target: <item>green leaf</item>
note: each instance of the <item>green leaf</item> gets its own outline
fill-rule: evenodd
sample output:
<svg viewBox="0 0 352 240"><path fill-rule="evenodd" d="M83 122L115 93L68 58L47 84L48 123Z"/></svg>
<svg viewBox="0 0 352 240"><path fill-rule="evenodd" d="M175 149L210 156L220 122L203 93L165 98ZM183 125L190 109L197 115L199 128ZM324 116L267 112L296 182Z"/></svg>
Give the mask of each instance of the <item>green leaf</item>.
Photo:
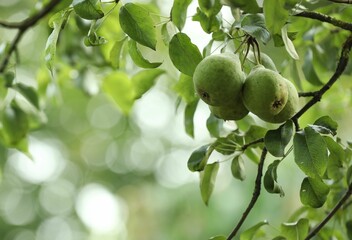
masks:
<svg viewBox="0 0 352 240"><path fill-rule="evenodd" d="M219 162L215 162L211 164L207 164L204 169L204 172L201 173L200 187L202 199L205 204L208 205L210 197L211 197L214 187L216 178L219 168Z"/></svg>
<svg viewBox="0 0 352 240"><path fill-rule="evenodd" d="M337 133L338 125L339 124L328 116L322 116L314 122L314 125L320 126L325 128L329 130L328 134L329 133L332 134L334 137Z"/></svg>
<svg viewBox="0 0 352 240"><path fill-rule="evenodd" d="M228 238L226 236L222 236L218 235L220 236L215 236L208 239L210 240L225 240Z"/></svg>
<svg viewBox="0 0 352 240"><path fill-rule="evenodd" d="M104 16L104 12L102 10L99 0L74 0L73 3L73 7L77 15L81 17L82 18L90 20L102 18Z"/></svg>
<svg viewBox="0 0 352 240"><path fill-rule="evenodd" d="M103 37L96 34L98 33L94 32L90 32L90 34L89 35L85 37L84 42L85 46L91 47L92 46L100 46L106 44L108 41Z"/></svg>
<svg viewBox="0 0 352 240"><path fill-rule="evenodd" d="M233 154L236 150L239 150L241 146L238 142L238 137L235 132L232 132L225 137L221 137L216 140L213 144L214 149L218 152L224 155L229 155Z"/></svg>
<svg viewBox="0 0 352 240"><path fill-rule="evenodd" d="M327 168L327 175L328 177L337 181L343 178L344 176L343 165L343 161L345 158L345 151L336 141L329 137L324 137L324 139L327 145L329 152L329 158Z"/></svg>
<svg viewBox="0 0 352 240"><path fill-rule="evenodd" d="M316 208L322 207L327 198L327 196L330 190L329 186L324 183L321 178L312 178L308 177L303 180L300 191L300 198L302 203L311 207Z"/></svg>
<svg viewBox="0 0 352 240"><path fill-rule="evenodd" d="M283 28L282 26L281 33L282 39L285 46L286 50L291 57L296 60L299 60L299 56L297 52L296 51L295 47L293 43L289 37L287 31L287 26L286 24Z"/></svg>
<svg viewBox="0 0 352 240"><path fill-rule="evenodd" d="M278 184L277 179L277 168L281 161L279 160L275 160L274 162L269 165L267 170L264 176L264 186L266 190L270 193L275 193L280 194L280 197L283 197L285 194L281 186Z"/></svg>
<svg viewBox="0 0 352 240"><path fill-rule="evenodd" d="M187 75L192 76L195 69L198 64L202 59L202 56L197 46L192 43L190 39L186 34L182 33L178 33L173 36L170 42L169 49L169 55L174 66L181 72Z"/></svg>
<svg viewBox="0 0 352 240"><path fill-rule="evenodd" d="M1 116L2 129L6 143L10 145L16 145L20 143L26 136L29 129L29 120L27 114L16 104L13 103L8 106L6 106Z"/></svg>
<svg viewBox="0 0 352 240"><path fill-rule="evenodd" d="M221 29L220 28L222 20L218 15L211 15L209 16L205 13L199 8L197 8L197 11L195 15L193 15L192 20L194 21L198 21L200 24L202 28L206 33L217 32Z"/></svg>
<svg viewBox="0 0 352 240"><path fill-rule="evenodd" d="M304 59L304 63L302 67L303 72L307 81L313 85L318 86L324 85L323 84L323 83L318 76L314 68L313 63L313 54L312 49L308 48L306 51L305 57Z"/></svg>
<svg viewBox="0 0 352 240"><path fill-rule="evenodd" d="M188 7L192 1L193 0L174 0L173 5L171 9L170 16L171 20L180 31L182 30L185 24L187 16L187 11Z"/></svg>
<svg viewBox="0 0 352 240"><path fill-rule="evenodd" d="M105 77L102 84L102 88L105 94L107 94L117 105L123 113L127 115L130 111L133 105L135 97L135 94L134 87L131 81L125 73L121 72L113 72Z"/></svg>
<svg viewBox="0 0 352 240"><path fill-rule="evenodd" d="M281 229L282 235L286 237L289 240L304 240L307 235L308 235L309 227L309 223L308 219L303 218L302 220L301 218L298 222L290 223L284 223L281 225Z"/></svg>
<svg viewBox="0 0 352 240"><path fill-rule="evenodd" d="M285 123L285 124L281 125L278 129L273 130L269 130L266 134L264 138L264 142L267 149L273 156L278 157L283 157L285 153L285 148L291 139L293 135L294 131L293 126L293 122L290 120Z"/></svg>
<svg viewBox="0 0 352 240"><path fill-rule="evenodd" d="M294 158L296 163L303 172L308 176L314 178L319 178L323 176L326 170L327 166L328 159L327 146L322 136L310 127L306 127L303 131L298 132L295 134L293 142L294 146Z"/></svg>
<svg viewBox="0 0 352 240"><path fill-rule="evenodd" d="M249 143L264 137L267 131L267 129L263 127L256 125L251 125L249 129L246 131L245 136L245 143Z"/></svg>
<svg viewBox="0 0 352 240"><path fill-rule="evenodd" d="M139 49L138 49L136 41L135 41L131 39L131 40L128 41L128 45L129 53L134 63L138 66L144 68L155 68L159 67L162 63L163 62L150 62L146 59L143 56Z"/></svg>
<svg viewBox="0 0 352 240"><path fill-rule="evenodd" d="M123 39L116 41L115 42L113 46L110 51L110 59L112 67L119 69L120 67L120 60L122 49L127 38L128 37L124 37Z"/></svg>
<svg viewBox="0 0 352 240"><path fill-rule="evenodd" d="M185 126L185 130L188 135L193 138L194 136L194 115L198 105L199 99L196 100L186 105L185 111L184 122Z"/></svg>
<svg viewBox="0 0 352 240"><path fill-rule="evenodd" d="M209 146L211 145L209 144L202 146L192 152L191 156L189 157L187 165L189 170L193 172L198 171L203 171L206 164L213 150L213 148Z"/></svg>
<svg viewBox="0 0 352 240"><path fill-rule="evenodd" d="M248 14L243 17L243 18L241 22L241 29L253 37L259 40L265 44L270 40L270 34L268 30L266 29L265 22L263 14Z"/></svg>
<svg viewBox="0 0 352 240"><path fill-rule="evenodd" d="M240 154L238 155L233 158L231 166L231 172L234 178L238 179L242 181L245 180L246 176L245 172L244 161Z"/></svg>
<svg viewBox="0 0 352 240"><path fill-rule="evenodd" d="M220 136L220 132L222 128L223 124L223 120L216 118L211 112L207 120L206 125L207 128L211 136L214 137L218 138Z"/></svg>
<svg viewBox="0 0 352 240"><path fill-rule="evenodd" d="M161 28L161 36L163 41L166 47L167 45L168 47L170 40L171 42L171 38L168 28L168 24L170 22L168 22L164 24L163 24Z"/></svg>
<svg viewBox="0 0 352 240"><path fill-rule="evenodd" d="M187 75L181 73L178 81L174 86L174 88L173 88L178 95L188 104L195 101L197 99L197 95L195 93L194 85L191 77Z"/></svg>
<svg viewBox="0 0 352 240"><path fill-rule="evenodd" d="M209 16L215 16L221 9L222 5L220 4L220 0L198 0L198 4L201 10Z"/></svg>
<svg viewBox="0 0 352 240"><path fill-rule="evenodd" d="M133 86L135 94L135 99L141 98L143 94L147 92L155 83L156 79L162 74L166 72L165 71L161 69L150 69L146 70L143 70L135 74L131 79Z"/></svg>
<svg viewBox="0 0 352 240"><path fill-rule="evenodd" d="M240 240L250 240L254 239L256 233L262 226L267 225L268 225L268 221L264 220L265 221L262 221L258 223L250 228L241 233L240 238Z"/></svg>
<svg viewBox="0 0 352 240"><path fill-rule="evenodd" d="M154 50L156 49L156 42L157 42L155 29L153 21L148 10L138 5L132 3L128 3L123 6L120 9L119 15L120 25L123 31L130 37L137 42L141 44Z"/></svg>
<svg viewBox="0 0 352 240"><path fill-rule="evenodd" d="M232 8L239 8L245 12L246 13L259 13L262 11L258 4L256 0L223 0L222 3L231 7Z"/></svg>
<svg viewBox="0 0 352 240"><path fill-rule="evenodd" d="M48 68L52 75L53 75L53 71L54 67L53 66L56 53L56 47L59 36L60 31L62 30L70 14L70 12L71 11L65 10L59 12L52 16L50 20L50 24L49 24L53 29L52 33L49 36L46 43L45 52L45 60L47 68Z"/></svg>
<svg viewBox="0 0 352 240"><path fill-rule="evenodd" d="M38 109L39 109L39 101L38 96L36 91L33 87L25 85L21 83L17 83L13 85L12 84L12 88L16 90L17 91L29 101L32 105Z"/></svg>
<svg viewBox="0 0 352 240"><path fill-rule="evenodd" d="M281 34L281 29L283 28L287 21L289 16L288 12L285 8L285 0L265 0L263 4L263 8L266 26L271 33L274 34Z"/></svg>

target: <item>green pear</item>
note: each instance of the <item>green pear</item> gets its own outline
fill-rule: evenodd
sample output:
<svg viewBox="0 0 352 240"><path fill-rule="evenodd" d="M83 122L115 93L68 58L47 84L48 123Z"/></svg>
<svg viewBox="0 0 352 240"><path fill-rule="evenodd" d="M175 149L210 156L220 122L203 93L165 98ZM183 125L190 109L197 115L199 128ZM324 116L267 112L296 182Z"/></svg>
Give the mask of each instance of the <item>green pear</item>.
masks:
<svg viewBox="0 0 352 240"><path fill-rule="evenodd" d="M288 100L285 106L282 111L281 110L278 114L262 120L273 123L281 123L286 121L292 117L295 113L297 113L299 106L299 96L297 91L294 85L288 80L286 80L286 82L288 89Z"/></svg>
<svg viewBox="0 0 352 240"><path fill-rule="evenodd" d="M210 112L211 111L214 115L214 116L220 119L227 120L239 120L245 117L249 112L247 108L244 105L241 99L239 98L240 99L236 99L235 103L231 106L232 105L226 106L213 106L209 105Z"/></svg>
<svg viewBox="0 0 352 240"><path fill-rule="evenodd" d="M288 99L288 89L285 78L284 78L278 73L272 70L264 68L262 65L255 66L247 77L244 84L242 93L244 105L248 108L247 109L262 119L267 119L274 115L278 114L282 111L286 104Z"/></svg>
<svg viewBox="0 0 352 240"><path fill-rule="evenodd" d="M197 66L194 72L193 79L196 92L203 101L209 105L214 106L234 106L234 100L239 100L239 104L243 104L241 100L238 96L240 96L242 87L245 79L245 75L241 68L240 60L238 56L232 53L224 53L218 54L211 55L203 59Z"/></svg>
<svg viewBox="0 0 352 240"><path fill-rule="evenodd" d="M276 68L275 64L271 58L266 54L261 52L260 55L261 66L262 64L265 68L270 69L276 72L278 72L277 68ZM255 57L253 52L252 51L248 53L247 58L252 64L257 64Z"/></svg>

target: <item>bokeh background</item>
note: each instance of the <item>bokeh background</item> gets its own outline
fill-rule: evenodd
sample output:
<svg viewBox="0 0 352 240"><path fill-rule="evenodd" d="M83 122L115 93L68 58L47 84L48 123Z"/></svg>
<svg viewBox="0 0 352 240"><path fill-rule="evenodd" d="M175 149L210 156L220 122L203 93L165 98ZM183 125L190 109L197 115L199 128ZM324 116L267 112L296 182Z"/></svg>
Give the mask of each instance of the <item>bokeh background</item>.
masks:
<svg viewBox="0 0 352 240"><path fill-rule="evenodd" d="M155 87L136 102L130 115L124 116L110 99L98 91L103 73L112 70L105 67L89 66L90 61L100 62L103 55L84 46L82 40L85 33L70 25L60 36L57 60L59 71L57 78L59 89L49 84L50 78L43 62L46 39L51 31L45 19L26 33L19 46L20 63L16 68L16 80L45 90L44 108L38 121L44 123L29 134L29 156L17 150L0 146L0 240L145 240L181 240L207 239L212 236L229 233L242 214L252 195L257 165L250 161L244 161L248 177L242 182L233 178L230 171L231 162L219 155L212 156L211 161L222 161L213 195L208 206L203 205L199 190L199 175L187 170L187 160L193 150L213 140L206 129L206 120L209 115L208 107L201 103L195 115L195 139L190 138L184 131L182 104L176 109L177 97L172 88L178 77L178 73L165 58L164 67L168 74L161 76ZM256 206L243 227L245 229L262 220L267 220L270 224L263 228L275 234L281 222L286 221L289 215L299 208L299 189L303 176L290 155L279 168L279 181L286 194L283 198L267 193L264 189ZM334 87L334 93L328 93L322 102L302 118L302 125L313 121L327 111L340 124L340 136L344 142L350 138L351 131L349 127L352 112L345 109L351 105L351 92L346 90L351 84L345 76L339 85ZM40 1L26 0L0 0L0 19L10 21L18 21L29 15L33 6L40 8ZM211 38L200 30L199 24L189 17L184 31L201 50ZM122 35L113 16L105 29L100 30L108 39L110 35L116 39ZM156 1L135 1L160 7L162 16L168 16L173 1ZM283 49L272 49L271 55L278 64L278 69L284 69L287 55ZM1 43L14 38L15 30L0 29ZM126 68L132 75L136 70L132 63L126 62ZM189 7L189 16L196 11L196 0ZM224 128L230 130L236 128L233 122L226 122ZM253 117L255 124L268 126ZM269 157L266 166L275 159ZM163 58L152 54L151 58Z"/></svg>

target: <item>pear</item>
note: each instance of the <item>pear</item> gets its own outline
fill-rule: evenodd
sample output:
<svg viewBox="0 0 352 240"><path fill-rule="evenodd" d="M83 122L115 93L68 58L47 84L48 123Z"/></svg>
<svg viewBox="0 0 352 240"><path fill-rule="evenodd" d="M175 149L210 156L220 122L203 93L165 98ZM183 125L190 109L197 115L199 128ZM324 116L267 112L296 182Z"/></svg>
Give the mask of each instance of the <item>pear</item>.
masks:
<svg viewBox="0 0 352 240"><path fill-rule="evenodd" d="M214 115L214 116L220 119L227 120L239 120L245 117L249 112L247 108L244 105L241 99L239 98L240 99L236 99L236 100L232 106L231 105L227 106L213 106L209 105L210 112L211 111Z"/></svg>
<svg viewBox="0 0 352 240"><path fill-rule="evenodd" d="M295 87L290 81L285 79L288 89L288 100L285 106L282 111L281 110L278 114L262 120L273 123L281 123L286 121L292 117L295 113L297 113L299 106L299 96L297 91Z"/></svg>
<svg viewBox="0 0 352 240"><path fill-rule="evenodd" d="M203 59L197 66L194 72L193 79L196 92L203 101L209 105L214 106L230 106L237 108L235 101L239 101L238 105L243 103L240 97L242 87L245 79L245 75L241 68L240 60L238 56L232 53L223 53L211 55Z"/></svg>
<svg viewBox="0 0 352 240"><path fill-rule="evenodd" d="M270 69L276 72L278 72L277 68L276 68L275 64L271 58L266 54L261 52L260 55L261 66L262 64L265 68ZM251 63L256 63L256 60L253 52L252 51L248 53L247 58Z"/></svg>
<svg viewBox="0 0 352 240"><path fill-rule="evenodd" d="M282 111L286 104L288 100L288 88L286 83L286 79L284 78L278 73L272 70L264 68L262 65L257 65L252 69L250 73L247 77L244 84L242 93L244 105L248 108L247 109L262 119L270 119L273 115L277 115Z"/></svg>

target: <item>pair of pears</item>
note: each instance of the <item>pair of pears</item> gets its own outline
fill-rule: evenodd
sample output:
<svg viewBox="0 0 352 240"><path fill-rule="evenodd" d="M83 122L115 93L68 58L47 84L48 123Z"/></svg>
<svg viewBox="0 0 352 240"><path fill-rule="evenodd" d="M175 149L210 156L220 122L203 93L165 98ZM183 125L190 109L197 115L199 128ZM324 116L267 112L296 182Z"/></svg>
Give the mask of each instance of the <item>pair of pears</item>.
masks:
<svg viewBox="0 0 352 240"><path fill-rule="evenodd" d="M258 65L253 68L247 77L242 70L239 56L232 53L222 53L208 56L201 61L196 68L193 77L194 85L197 93L203 101L209 105L210 110L216 117L226 120L239 120L243 118L250 112L256 115L264 121L272 123L280 123L284 122L293 116L298 111L298 94L296 88L291 82L284 78L277 72L271 69L267 69L262 65Z"/></svg>

